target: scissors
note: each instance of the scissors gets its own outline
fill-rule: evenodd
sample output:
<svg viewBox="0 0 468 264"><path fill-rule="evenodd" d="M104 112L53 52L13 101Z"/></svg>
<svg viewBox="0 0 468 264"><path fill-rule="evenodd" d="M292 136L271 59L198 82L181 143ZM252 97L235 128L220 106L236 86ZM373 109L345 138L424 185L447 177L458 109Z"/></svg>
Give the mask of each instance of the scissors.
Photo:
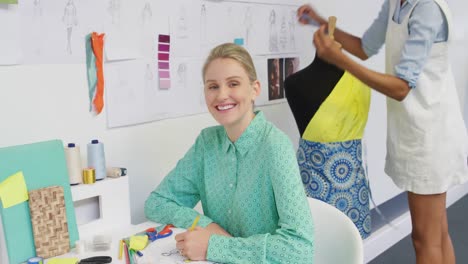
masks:
<svg viewBox="0 0 468 264"><path fill-rule="evenodd" d="M102 264L111 263L112 261L112 257L108 256L95 256L97 257L92 257L84 259L82 259L76 264Z"/></svg>
<svg viewBox="0 0 468 264"><path fill-rule="evenodd" d="M149 228L145 230L146 234L147 235L150 242L154 242L155 240L167 237L172 235L173 233L174 232L170 229L174 226L172 225L166 225L161 231L157 232L156 228Z"/></svg>

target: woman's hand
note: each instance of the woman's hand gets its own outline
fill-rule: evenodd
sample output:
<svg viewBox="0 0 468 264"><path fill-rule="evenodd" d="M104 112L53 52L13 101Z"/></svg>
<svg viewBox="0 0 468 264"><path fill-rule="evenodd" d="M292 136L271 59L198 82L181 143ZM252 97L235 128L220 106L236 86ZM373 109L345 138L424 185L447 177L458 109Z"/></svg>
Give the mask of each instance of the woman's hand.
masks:
<svg viewBox="0 0 468 264"><path fill-rule="evenodd" d="M346 56L342 51L342 47L340 43L336 42L336 41L325 33L326 25L322 25L314 34L313 42L316 48L317 55L324 60L331 64L333 64L343 69L342 64Z"/></svg>
<svg viewBox="0 0 468 264"><path fill-rule="evenodd" d="M216 223L211 223L205 228L199 227L195 227L194 231L188 231L179 234L175 236L176 242L177 240L176 246L179 250L182 255L192 260L206 260L206 256L210 237L214 234L219 235L232 237L229 233Z"/></svg>
<svg viewBox="0 0 468 264"><path fill-rule="evenodd" d="M318 15L316 11L310 5L306 4L298 8L297 13L297 15L299 23L304 24L309 24L309 20L312 20L316 22L320 25L326 24L327 22L325 19Z"/></svg>
<svg viewBox="0 0 468 264"><path fill-rule="evenodd" d="M207 251L208 247L209 240L212 233L206 229L201 227L195 227L195 229L191 231L187 231L176 235L175 238L176 242L176 246L182 256L184 256L192 260L197 260L201 261L206 260Z"/></svg>

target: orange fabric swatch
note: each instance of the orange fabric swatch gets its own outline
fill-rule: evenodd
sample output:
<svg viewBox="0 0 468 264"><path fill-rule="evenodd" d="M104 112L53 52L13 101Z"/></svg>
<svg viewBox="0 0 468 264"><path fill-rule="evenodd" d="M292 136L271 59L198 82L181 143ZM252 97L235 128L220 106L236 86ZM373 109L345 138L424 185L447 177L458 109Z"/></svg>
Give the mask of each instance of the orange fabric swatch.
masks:
<svg viewBox="0 0 468 264"><path fill-rule="evenodd" d="M95 108L96 114L100 114L104 106L104 101L103 97L104 93L104 82L103 61L103 57L104 39L105 33L100 34L93 32L91 37L92 43L93 52L96 58L97 78L97 87L95 96L93 102Z"/></svg>

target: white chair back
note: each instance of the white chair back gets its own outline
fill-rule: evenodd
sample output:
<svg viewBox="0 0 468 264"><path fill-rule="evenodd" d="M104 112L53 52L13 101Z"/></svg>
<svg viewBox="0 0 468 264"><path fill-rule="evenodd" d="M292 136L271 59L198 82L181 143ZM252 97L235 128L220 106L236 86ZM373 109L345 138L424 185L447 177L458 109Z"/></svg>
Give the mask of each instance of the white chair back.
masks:
<svg viewBox="0 0 468 264"><path fill-rule="evenodd" d="M314 244L315 252L313 264L363 264L363 242L358 230L354 224L345 214L335 207L317 199L308 198L309 204L314 222L315 231L314 232Z"/></svg>

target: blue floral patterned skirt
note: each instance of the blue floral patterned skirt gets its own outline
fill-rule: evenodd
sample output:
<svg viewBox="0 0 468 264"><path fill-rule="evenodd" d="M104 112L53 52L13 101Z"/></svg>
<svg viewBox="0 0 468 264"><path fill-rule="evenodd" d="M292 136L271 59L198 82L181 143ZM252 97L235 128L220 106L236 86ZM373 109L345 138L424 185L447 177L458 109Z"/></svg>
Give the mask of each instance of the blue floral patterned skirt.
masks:
<svg viewBox="0 0 468 264"><path fill-rule="evenodd" d="M323 143L314 142L301 139L299 143L299 148L297 152L297 156L303 183L308 196L324 201L334 206L346 214L354 223L358 229L362 238L369 237L371 230L371 221L369 205L369 197L370 193L368 181L366 177L366 171L363 165L362 156L362 147L360 139L341 142Z"/></svg>

